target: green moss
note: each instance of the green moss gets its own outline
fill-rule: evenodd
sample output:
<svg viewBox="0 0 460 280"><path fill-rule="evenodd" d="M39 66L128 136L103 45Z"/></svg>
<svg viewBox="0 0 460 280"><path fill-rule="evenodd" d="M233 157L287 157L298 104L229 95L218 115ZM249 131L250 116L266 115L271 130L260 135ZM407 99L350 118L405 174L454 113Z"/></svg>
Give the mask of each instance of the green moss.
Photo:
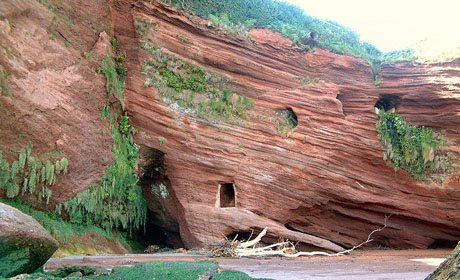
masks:
<svg viewBox="0 0 460 280"><path fill-rule="evenodd" d="M154 86L160 94L164 102L168 103L171 107L180 109L188 113L196 114L210 121L224 121L232 123L238 123L237 119L243 119L247 118L247 111L253 107L254 103L251 99L237 94L226 88L227 79L222 76L208 72L197 66L168 54L164 53L159 49L148 44L144 44L144 49L151 53L152 59L147 60L142 67L143 73L147 75L145 86L149 87Z"/></svg>
<svg viewBox="0 0 460 280"><path fill-rule="evenodd" d="M29 252L28 248L21 248L16 250L10 251L10 249L4 248L0 248L0 253L2 253L0 257L0 276L5 277L12 277L16 275L18 271L22 271L29 266ZM7 255L4 255L7 251Z"/></svg>
<svg viewBox="0 0 460 280"><path fill-rule="evenodd" d="M445 140L428 128L415 126L409 124L399 115L395 113L387 113L383 110L379 110L379 120L376 127L381 141L385 148L384 159L392 161L395 171L401 168L412 174L416 180L423 180L429 177L433 179L436 174L444 174L449 172L450 166L450 155L440 151L439 147L444 146Z"/></svg>
<svg viewBox="0 0 460 280"><path fill-rule="evenodd" d="M102 280L115 279L167 279L196 280L201 275L207 273L211 274L217 270L217 265L209 262L186 262L182 261L168 262L153 261L135 265L134 267L115 267L112 275L102 276L97 278Z"/></svg>
<svg viewBox="0 0 460 280"><path fill-rule="evenodd" d="M116 280L121 279L128 280L147 279L145 280L156 279L186 280L207 279L208 276L218 280L271 280L267 278L252 278L244 273L236 271L223 271L218 273L218 265L210 262L196 262L174 261L169 262L152 261L138 264L133 267L115 267L112 273L108 274L108 272L97 268L85 267L64 267L57 271L45 273L37 273L29 275L26 279L62 279L62 277L72 277L72 273L81 272L85 279Z"/></svg>

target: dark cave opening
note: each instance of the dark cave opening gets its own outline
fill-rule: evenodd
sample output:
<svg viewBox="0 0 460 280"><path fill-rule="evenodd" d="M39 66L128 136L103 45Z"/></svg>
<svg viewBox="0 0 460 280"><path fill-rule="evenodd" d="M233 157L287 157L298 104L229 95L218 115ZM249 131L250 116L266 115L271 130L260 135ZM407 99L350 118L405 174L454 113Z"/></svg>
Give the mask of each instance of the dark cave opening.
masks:
<svg viewBox="0 0 460 280"><path fill-rule="evenodd" d="M168 245L167 242L167 236L163 229L153 222L154 220L154 214L149 209L147 212L147 219L145 227L145 234L142 241L144 246L147 247L150 245L157 245L161 247L165 247Z"/></svg>
<svg viewBox="0 0 460 280"><path fill-rule="evenodd" d="M383 111L388 111L393 109L396 110L400 106L401 102L401 98L398 96L387 94L382 94L374 106L376 108L380 110L381 109L385 110Z"/></svg>
<svg viewBox="0 0 460 280"><path fill-rule="evenodd" d="M145 148L141 150L140 163L140 178L139 182L142 188L144 197L147 203L148 210L145 231L142 237L142 243L146 248L150 245L156 245L160 247L184 247L179 232L179 225L176 218L177 212L177 202L169 179L167 176L164 164L164 159L165 155L162 151L151 148Z"/></svg>
<svg viewBox="0 0 460 280"><path fill-rule="evenodd" d="M220 184L219 189L219 195L220 201L219 206L222 208L232 207L236 207L235 187L233 183L223 183L225 184Z"/></svg>
<svg viewBox="0 0 460 280"><path fill-rule="evenodd" d="M159 150L149 148L141 154L141 161L139 165L141 166L140 183L142 185L150 184L156 181L165 177L164 172L164 153Z"/></svg>
<svg viewBox="0 0 460 280"><path fill-rule="evenodd" d="M433 243L428 246L428 249L454 249L458 243L458 241L454 240L436 239Z"/></svg>

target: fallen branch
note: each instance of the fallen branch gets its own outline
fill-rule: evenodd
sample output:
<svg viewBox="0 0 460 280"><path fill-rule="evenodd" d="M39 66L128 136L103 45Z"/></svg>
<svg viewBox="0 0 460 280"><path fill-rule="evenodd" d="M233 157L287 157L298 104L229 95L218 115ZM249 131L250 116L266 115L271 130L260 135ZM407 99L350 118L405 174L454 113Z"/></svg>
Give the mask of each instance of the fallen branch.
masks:
<svg viewBox="0 0 460 280"><path fill-rule="evenodd" d="M263 231L257 235L257 236L254 240L241 243L238 246L238 248L245 248L253 246L259 242L263 236L267 233L268 227L265 227Z"/></svg>
<svg viewBox="0 0 460 280"><path fill-rule="evenodd" d="M349 249L340 252L334 253L329 253L321 251L305 252L297 252L294 244L288 241L284 241L266 246L257 248L255 247L267 233L268 229L267 227L261 232L257 235L255 239L240 243L234 240L232 241L228 241L233 251L232 251L231 255L240 257L255 256L271 256L275 255L287 257L312 256L318 255L334 257L337 256L342 256L350 253L356 249L364 245L373 241L372 236L376 233L381 231L387 227L387 223L389 216L385 216L384 222L384 226L380 228L374 230L368 235L367 240ZM272 248L279 248L275 250Z"/></svg>

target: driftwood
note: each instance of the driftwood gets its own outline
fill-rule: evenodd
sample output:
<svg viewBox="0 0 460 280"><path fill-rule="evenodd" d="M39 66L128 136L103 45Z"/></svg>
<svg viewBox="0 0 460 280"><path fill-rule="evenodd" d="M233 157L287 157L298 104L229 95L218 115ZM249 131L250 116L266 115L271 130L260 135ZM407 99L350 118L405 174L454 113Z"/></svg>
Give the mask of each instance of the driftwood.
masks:
<svg viewBox="0 0 460 280"><path fill-rule="evenodd" d="M262 247L256 247L256 246L266 234L268 230L268 227L264 228L253 240L249 240L245 242L240 242L236 240L236 236L232 241L228 240L221 245L226 248L226 254L221 254L221 256L234 256L238 257L257 256L281 256L288 257L311 256L317 255L334 257L335 256L342 256L348 254L364 245L373 241L372 236L376 233L381 231L387 227L387 223L388 217L386 216L384 220L384 226L374 230L369 234L367 240L349 249L335 253L329 253L321 251L305 252L297 252L296 245L288 240Z"/></svg>

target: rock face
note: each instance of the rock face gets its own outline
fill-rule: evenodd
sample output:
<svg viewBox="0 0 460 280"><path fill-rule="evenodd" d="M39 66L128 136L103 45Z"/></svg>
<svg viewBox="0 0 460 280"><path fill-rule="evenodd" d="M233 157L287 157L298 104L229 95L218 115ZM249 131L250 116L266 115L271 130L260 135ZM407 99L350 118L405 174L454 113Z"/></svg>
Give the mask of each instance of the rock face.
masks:
<svg viewBox="0 0 460 280"><path fill-rule="evenodd" d="M451 280L460 279L460 241L453 251L450 257L439 266L433 273L428 276L425 280Z"/></svg>
<svg viewBox="0 0 460 280"><path fill-rule="evenodd" d="M373 108L381 98L398 99L396 110L413 124L428 126L440 131L456 145L460 142L458 112L460 105L458 90L460 62L425 65L413 63L398 63L384 66L381 73L382 84L374 87L371 68L364 60L317 49L313 52L304 53L286 43L286 39L266 30L252 30L250 40L243 36L235 38L192 17L188 18L160 4L143 1L116 1L114 30L127 54L129 72L126 91L126 104L134 124L140 131L134 140L141 145L145 156L161 153L168 196L156 196L147 183L144 188L155 222L167 232L177 232L187 247L202 246L227 236L244 235L268 226L272 239L280 236L330 250L338 250L364 241L372 230L382 226L386 215L390 216L388 228L375 235L375 243L385 246L426 248L433 244L450 245L460 237L460 190L457 176L451 176L441 185L418 182L402 170L395 172L382 158L383 151L375 127L378 118ZM255 101L255 106L250 110L246 125L234 125L223 122L210 122L195 115L172 108L163 102L155 89L144 87L145 76L141 72L141 65L151 56L138 46L147 38L164 50L205 69L228 77L231 90ZM298 125L285 139L276 132L276 113L290 107L297 114ZM235 207L222 208L220 185L234 184ZM148 36L141 39L132 26L137 22L152 22Z"/></svg>
<svg viewBox="0 0 460 280"><path fill-rule="evenodd" d="M79 1L51 1L19 0L0 3L0 71L7 73L3 82L9 89L9 95L0 95L0 126L3 155L10 163L17 159L20 149L32 143L32 154L42 160L51 159L52 154L69 158L68 174L57 176L57 182L49 188L52 190L51 203L65 201L86 189L104 175L104 166L110 164L113 158L110 146L113 142L111 138L109 122L101 119L101 113L107 98L104 76L96 73L103 57L111 51L110 38L106 35L99 36L104 29L110 30L110 25L106 28L106 19L109 15L110 8L105 1L87 1L83 4ZM36 198L31 198L31 202L36 202Z"/></svg>
<svg viewBox="0 0 460 280"><path fill-rule="evenodd" d="M0 276L7 277L11 277L23 273L29 273L33 272L43 265L52 255L58 247L58 243L49 234L36 220L29 216L10 206L0 203Z"/></svg>
<svg viewBox="0 0 460 280"><path fill-rule="evenodd" d="M69 159L69 172L50 187L53 192L50 204L65 201L97 182L112 159L109 123L99 117L107 98L103 75L96 74L102 58L110 49L109 38L114 35L120 43L119 49L127 55L128 76L126 81L125 104L133 124L138 130L134 141L142 146L141 182L150 210L150 220L165 233L168 243L188 247L203 246L227 236L249 236L252 230L259 231L268 226L267 242L282 237L311 246L335 251L363 242L371 231L383 225L385 216L390 216L387 228L374 236L375 245L426 248L433 244L450 245L460 238L460 185L458 176L449 176L442 185L418 182L402 170L396 172L382 159L383 149L375 129L377 118L373 108L379 100L393 100L398 112L412 124L428 126L448 137L452 151L460 142L458 112L460 108L460 60L442 64L420 64L409 62L384 65L380 74L383 83L374 87L371 67L364 60L319 49L306 53L292 46L290 41L268 30L250 30L250 39L245 36L233 37L193 16L185 16L155 1L141 0L85 1L53 1L17 0L0 6L0 70L6 70L11 76L6 80L12 96L0 96L2 109L0 123L2 146L14 151L33 142L35 154L44 155L59 151ZM156 90L144 86L146 77L142 72L142 65L151 55L140 47L143 40L134 26L152 21L145 32L150 40L166 52L227 78L229 89L256 102L246 119L238 124L208 120L165 104ZM295 113L298 125L283 138L277 131L277 115L288 108ZM11 162L18 154L5 152L4 156Z"/></svg>

